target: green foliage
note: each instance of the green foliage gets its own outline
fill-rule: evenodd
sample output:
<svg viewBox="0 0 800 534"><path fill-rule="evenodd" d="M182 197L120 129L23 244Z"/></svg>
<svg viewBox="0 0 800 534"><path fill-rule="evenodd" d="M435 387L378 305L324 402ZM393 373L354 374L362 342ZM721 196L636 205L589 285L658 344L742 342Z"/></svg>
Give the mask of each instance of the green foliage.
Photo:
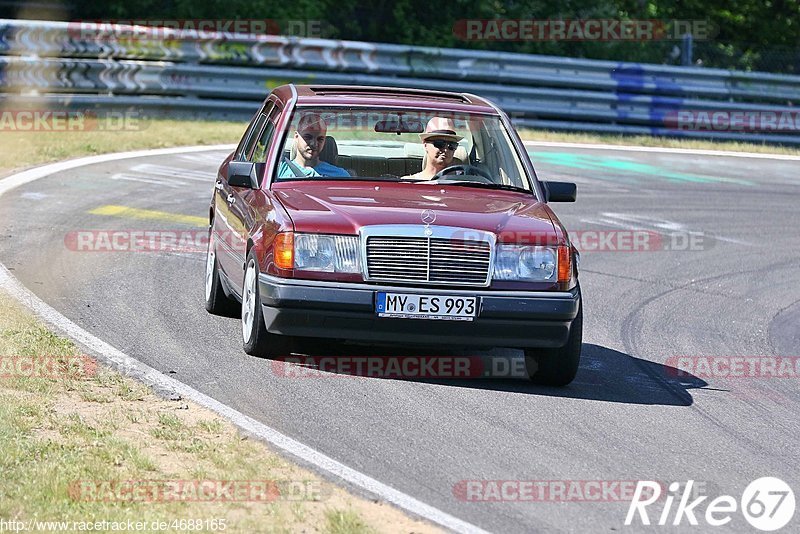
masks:
<svg viewBox="0 0 800 534"><path fill-rule="evenodd" d="M295 0L291 2L268 0L109 0L105 2L76 2L70 15L74 19L233 19L322 20L325 37L363 41L518 52L587 58L658 63L679 63L680 41L662 40L643 42L551 41L541 42L463 41L453 34L454 25L461 19L600 19L708 20L719 32L712 39L695 41L693 58L695 63L718 67L800 73L800 0L563 0L558 2L538 0L453 0L433 4L428 0Z"/></svg>

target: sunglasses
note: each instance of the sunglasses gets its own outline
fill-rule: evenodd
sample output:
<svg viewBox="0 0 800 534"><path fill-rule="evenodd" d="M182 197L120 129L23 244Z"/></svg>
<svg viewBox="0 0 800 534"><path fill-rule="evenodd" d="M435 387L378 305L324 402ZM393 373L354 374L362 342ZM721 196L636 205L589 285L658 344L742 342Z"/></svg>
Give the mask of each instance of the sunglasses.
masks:
<svg viewBox="0 0 800 534"><path fill-rule="evenodd" d="M438 150L444 150L446 149L451 151L455 151L458 147L458 143L456 142L440 140L428 141Z"/></svg>

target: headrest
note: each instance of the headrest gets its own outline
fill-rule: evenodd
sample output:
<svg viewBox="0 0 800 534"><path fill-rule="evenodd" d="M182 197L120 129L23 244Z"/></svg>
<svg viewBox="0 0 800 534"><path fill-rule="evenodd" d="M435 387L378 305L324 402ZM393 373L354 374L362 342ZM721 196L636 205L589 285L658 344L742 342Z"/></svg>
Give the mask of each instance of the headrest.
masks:
<svg viewBox="0 0 800 534"><path fill-rule="evenodd" d="M326 136L326 140L323 149L320 154L320 160L327 162L333 165L337 165L338 153L338 147L335 139L331 136Z"/></svg>
<svg viewBox="0 0 800 534"><path fill-rule="evenodd" d="M338 153L338 147L335 139L331 136L326 136L325 144L320 154L320 160L329 163L333 165L337 165ZM297 154L295 143L292 142L290 153L290 160L294 160Z"/></svg>

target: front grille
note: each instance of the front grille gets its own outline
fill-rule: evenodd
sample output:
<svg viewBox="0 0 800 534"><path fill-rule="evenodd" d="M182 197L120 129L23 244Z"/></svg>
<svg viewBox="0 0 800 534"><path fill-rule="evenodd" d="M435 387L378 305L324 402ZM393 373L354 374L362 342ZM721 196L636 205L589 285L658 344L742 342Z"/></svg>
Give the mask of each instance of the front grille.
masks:
<svg viewBox="0 0 800 534"><path fill-rule="evenodd" d="M366 243L367 273L369 279L383 281L436 283L458 285L487 285L490 270L491 256L491 246L489 242L460 240L432 237L391 237L369 236Z"/></svg>

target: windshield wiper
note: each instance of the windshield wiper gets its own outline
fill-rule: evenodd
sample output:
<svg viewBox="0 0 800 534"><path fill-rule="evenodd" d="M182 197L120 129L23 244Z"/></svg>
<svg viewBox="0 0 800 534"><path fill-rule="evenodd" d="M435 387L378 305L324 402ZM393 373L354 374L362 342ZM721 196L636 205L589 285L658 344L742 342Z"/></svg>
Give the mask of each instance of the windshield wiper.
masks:
<svg viewBox="0 0 800 534"><path fill-rule="evenodd" d="M505 184L490 183L465 180L447 180L443 181L437 181L437 185L455 185L473 187L479 187L491 189L497 189L520 192L529 194L533 193L529 190L521 187Z"/></svg>

